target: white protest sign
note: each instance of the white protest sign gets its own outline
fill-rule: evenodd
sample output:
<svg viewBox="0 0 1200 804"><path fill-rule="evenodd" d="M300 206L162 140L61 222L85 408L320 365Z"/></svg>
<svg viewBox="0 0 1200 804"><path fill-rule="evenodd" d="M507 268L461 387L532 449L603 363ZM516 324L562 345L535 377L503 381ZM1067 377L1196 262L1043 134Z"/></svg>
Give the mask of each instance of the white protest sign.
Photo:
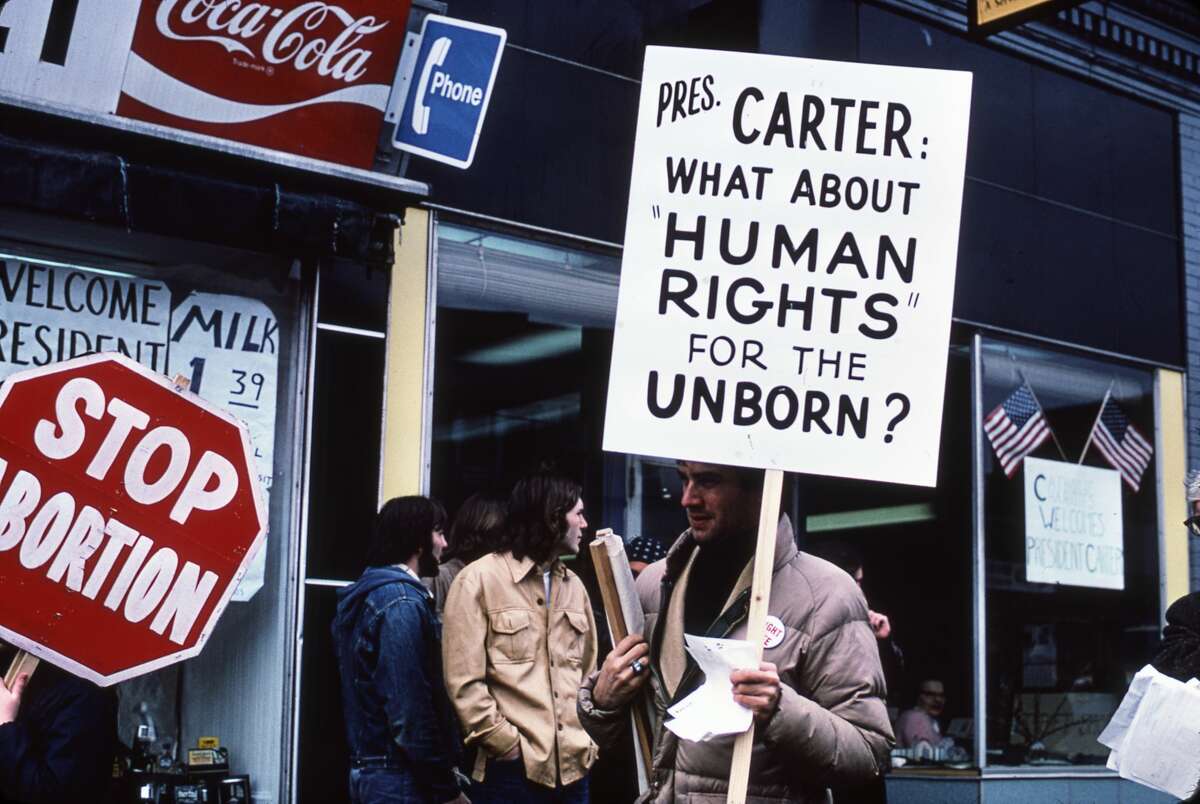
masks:
<svg viewBox="0 0 1200 804"><path fill-rule="evenodd" d="M931 486L935 485L972 83L969 73L842 63L744 53L653 47L646 50L605 425L605 450Z"/></svg>
<svg viewBox="0 0 1200 804"><path fill-rule="evenodd" d="M251 439L261 487L269 498L272 483L279 344L278 322L268 306L259 300L239 296L196 292L191 294L172 313L169 375L181 374L190 379L190 390L245 422ZM236 601L249 600L265 583L266 548L257 553L232 599Z"/></svg>
<svg viewBox="0 0 1200 804"><path fill-rule="evenodd" d="M0 256L0 381L17 370L46 365L96 352L117 351L159 372L166 371L168 330L170 315L170 291L164 283L120 274L24 258Z"/></svg>
<svg viewBox="0 0 1200 804"><path fill-rule="evenodd" d="M1120 590L1124 588L1123 524L1120 474L1113 470L1027 457L1024 464L1025 491L1026 581Z"/></svg>

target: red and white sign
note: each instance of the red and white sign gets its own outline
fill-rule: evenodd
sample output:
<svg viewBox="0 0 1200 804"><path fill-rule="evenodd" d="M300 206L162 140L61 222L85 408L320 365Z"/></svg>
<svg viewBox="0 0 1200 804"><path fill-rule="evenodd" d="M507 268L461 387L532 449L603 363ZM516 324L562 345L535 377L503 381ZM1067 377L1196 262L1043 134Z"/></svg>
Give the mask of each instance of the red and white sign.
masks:
<svg viewBox="0 0 1200 804"><path fill-rule="evenodd" d="M104 686L198 655L265 535L266 517L246 429L231 416L190 393L180 393L161 376L121 355L106 352L10 375L0 389L0 637L48 661Z"/></svg>
<svg viewBox="0 0 1200 804"><path fill-rule="evenodd" d="M264 3L235 0L165 0L142 3L117 108L119 115L367 169L373 162L384 113L405 37L410 0L270 0Z"/></svg>

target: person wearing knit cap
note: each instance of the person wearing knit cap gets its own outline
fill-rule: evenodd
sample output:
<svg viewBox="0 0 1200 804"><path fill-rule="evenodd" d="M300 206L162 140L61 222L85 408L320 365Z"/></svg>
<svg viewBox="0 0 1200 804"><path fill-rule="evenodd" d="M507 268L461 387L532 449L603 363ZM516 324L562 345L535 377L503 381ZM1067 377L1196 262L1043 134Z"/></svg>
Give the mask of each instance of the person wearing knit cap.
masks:
<svg viewBox="0 0 1200 804"><path fill-rule="evenodd" d="M663 544L658 540L643 536L638 536L626 543L625 548L631 570L635 578L649 565L666 557L667 551Z"/></svg>

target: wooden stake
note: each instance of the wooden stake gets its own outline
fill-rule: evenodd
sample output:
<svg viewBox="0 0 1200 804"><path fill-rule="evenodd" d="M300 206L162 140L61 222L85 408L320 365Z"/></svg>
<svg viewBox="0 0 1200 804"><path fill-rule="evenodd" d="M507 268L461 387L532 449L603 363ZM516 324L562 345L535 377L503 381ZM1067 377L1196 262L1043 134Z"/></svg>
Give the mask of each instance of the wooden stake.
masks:
<svg viewBox="0 0 1200 804"><path fill-rule="evenodd" d="M606 617L609 624L614 647L629 634L622 609L609 555L605 546L599 539L590 544L591 554ZM642 768L645 772L645 777L639 780L641 792L649 788L649 775L652 768L652 741L648 713L645 706L645 696L644 691L633 699L630 710L635 730L639 750L643 759Z"/></svg>
<svg viewBox="0 0 1200 804"><path fill-rule="evenodd" d="M778 526L783 474L782 470L768 469L765 473L756 546L751 596L747 624L747 638L760 662L762 656ZM749 729L737 738L734 747L730 774L727 804L745 804L748 787L750 766L755 727L753 720Z"/></svg>
<svg viewBox="0 0 1200 804"><path fill-rule="evenodd" d="M23 650L18 650L11 662L4 678L5 688L11 691L18 677L23 673L32 676L40 661L37 657Z"/></svg>

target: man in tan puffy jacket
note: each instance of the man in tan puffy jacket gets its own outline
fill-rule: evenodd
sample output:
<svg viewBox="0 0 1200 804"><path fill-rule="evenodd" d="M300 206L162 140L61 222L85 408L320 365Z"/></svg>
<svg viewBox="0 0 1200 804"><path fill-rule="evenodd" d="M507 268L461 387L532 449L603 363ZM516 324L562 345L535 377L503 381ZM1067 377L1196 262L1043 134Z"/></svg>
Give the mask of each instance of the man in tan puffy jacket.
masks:
<svg viewBox="0 0 1200 804"><path fill-rule="evenodd" d="M884 681L865 601L851 578L836 566L798 551L789 520L781 519L776 541L764 660L759 670L734 672L734 699L754 712L756 723L748 802L825 803L827 785L862 783L878 776L886 766L893 737L884 702ZM657 720L651 789L645 800L660 802L719 802L726 797L734 736L721 737L702 743L682 740L661 726L667 709L702 684L702 674L683 650L683 634L745 639L762 472L680 460L678 466L690 528L675 542L666 559L649 566L636 581L646 620L646 637L631 635L616 646L600 670L588 677L579 691L578 708L582 725L603 748L628 726L627 706L648 679Z"/></svg>

